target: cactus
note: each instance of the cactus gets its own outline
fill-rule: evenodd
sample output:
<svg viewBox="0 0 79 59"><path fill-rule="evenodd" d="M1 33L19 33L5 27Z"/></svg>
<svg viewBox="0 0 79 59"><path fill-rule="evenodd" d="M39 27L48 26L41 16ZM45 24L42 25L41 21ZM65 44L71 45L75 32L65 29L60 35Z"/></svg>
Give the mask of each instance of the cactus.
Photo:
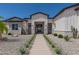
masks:
<svg viewBox="0 0 79 59"><path fill-rule="evenodd" d="M72 26L71 25L71 29L73 36L73 38L77 38L78 32L77 28L75 28Z"/></svg>

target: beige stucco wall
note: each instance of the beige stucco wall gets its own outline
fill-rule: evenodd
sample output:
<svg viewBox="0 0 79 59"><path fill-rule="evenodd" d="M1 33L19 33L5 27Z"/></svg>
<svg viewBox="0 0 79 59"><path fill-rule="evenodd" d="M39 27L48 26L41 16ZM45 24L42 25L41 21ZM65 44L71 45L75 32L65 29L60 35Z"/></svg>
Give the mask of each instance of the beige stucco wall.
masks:
<svg viewBox="0 0 79 59"><path fill-rule="evenodd" d="M47 34L47 26L48 20L46 15L40 14L36 14L34 15L33 15L31 20L32 26L32 34L36 33L35 32L35 24L33 23L38 22L44 22L44 34Z"/></svg>
<svg viewBox="0 0 79 59"><path fill-rule="evenodd" d="M22 24L21 22L7 22L8 29L8 33L17 34L21 34L21 30ZM18 24L19 25L18 30L12 30L12 24Z"/></svg>

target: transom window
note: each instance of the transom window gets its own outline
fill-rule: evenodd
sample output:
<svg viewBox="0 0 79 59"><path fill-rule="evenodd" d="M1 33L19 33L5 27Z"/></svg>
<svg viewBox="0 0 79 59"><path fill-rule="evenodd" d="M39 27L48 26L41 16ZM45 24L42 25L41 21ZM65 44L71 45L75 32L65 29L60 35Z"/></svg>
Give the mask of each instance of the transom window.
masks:
<svg viewBox="0 0 79 59"><path fill-rule="evenodd" d="M18 30L18 24L12 24L12 30Z"/></svg>

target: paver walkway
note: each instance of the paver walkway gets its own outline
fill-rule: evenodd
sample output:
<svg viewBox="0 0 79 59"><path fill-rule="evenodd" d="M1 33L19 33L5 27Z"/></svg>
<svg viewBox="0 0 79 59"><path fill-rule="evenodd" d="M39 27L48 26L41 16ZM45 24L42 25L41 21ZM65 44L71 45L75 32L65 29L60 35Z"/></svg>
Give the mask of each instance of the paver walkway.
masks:
<svg viewBox="0 0 79 59"><path fill-rule="evenodd" d="M45 39L42 34L37 34L36 37L35 41L31 50L30 51L30 55L51 55L53 53L49 50L51 49L49 48L47 43Z"/></svg>

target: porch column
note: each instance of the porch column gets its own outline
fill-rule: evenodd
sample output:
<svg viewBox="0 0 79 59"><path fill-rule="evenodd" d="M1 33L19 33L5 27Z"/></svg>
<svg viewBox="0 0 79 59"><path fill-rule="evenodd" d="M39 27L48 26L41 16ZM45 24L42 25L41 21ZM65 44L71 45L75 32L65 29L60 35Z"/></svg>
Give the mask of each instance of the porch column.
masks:
<svg viewBox="0 0 79 59"><path fill-rule="evenodd" d="M31 30L33 35L34 33L35 35L35 26L33 21L31 28L32 26Z"/></svg>
<svg viewBox="0 0 79 59"><path fill-rule="evenodd" d="M28 23L26 26L26 34L28 34Z"/></svg>
<svg viewBox="0 0 79 59"><path fill-rule="evenodd" d="M47 26L48 27L47 23L45 23L44 26L44 34L47 34L48 32Z"/></svg>
<svg viewBox="0 0 79 59"><path fill-rule="evenodd" d="M54 33L54 24L52 24L52 33Z"/></svg>

